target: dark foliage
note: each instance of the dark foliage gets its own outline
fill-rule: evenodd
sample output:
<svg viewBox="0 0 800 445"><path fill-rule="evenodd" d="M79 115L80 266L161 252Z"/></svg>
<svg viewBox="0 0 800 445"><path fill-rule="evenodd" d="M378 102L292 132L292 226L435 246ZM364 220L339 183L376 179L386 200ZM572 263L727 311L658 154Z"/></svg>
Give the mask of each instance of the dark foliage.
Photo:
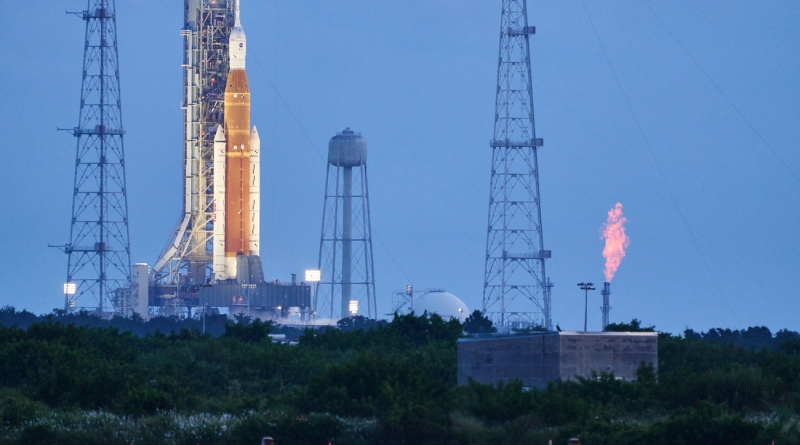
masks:
<svg viewBox="0 0 800 445"><path fill-rule="evenodd" d="M279 444L406 444L565 443L569 437L579 436L584 444L692 444L799 443L797 413L800 409L800 335L784 330L774 336L763 328L733 331L686 332L684 336L659 334L659 367L640 367L637 382L624 382L604 373L594 378L553 383L543 390L528 390L516 380L495 386L476 383L456 386L456 343L464 326L431 314L396 316L391 322L377 323L367 320L346 320L344 329L306 330L299 335L299 345L273 344L267 337L280 327L242 317L236 324L220 323L219 335L202 334L191 324L169 319L157 321L170 330L143 328L146 322L126 320L99 321L80 316L54 315L39 317L5 308L0 315L0 387L0 442L12 444L203 444L256 443L264 435L272 435ZM636 320L621 325L630 330L649 329ZM138 325L141 331L113 326Z"/></svg>
<svg viewBox="0 0 800 445"><path fill-rule="evenodd" d="M471 334L481 334L498 332L489 318L484 316L480 310L476 310L464 321L464 332Z"/></svg>
<svg viewBox="0 0 800 445"><path fill-rule="evenodd" d="M705 333L698 333L688 328L684 333L685 338L691 340L700 340L711 343L720 344L729 344L740 347L755 349L768 348L773 349L783 343L800 341L800 335L794 332L783 330L773 336L769 329L765 327L751 327L745 330L712 329Z"/></svg>
<svg viewBox="0 0 800 445"><path fill-rule="evenodd" d="M265 341L269 341L269 335L274 329L274 323L270 322L263 322L259 319L252 320L245 317L238 317L237 323L224 325L224 331L223 338L232 338L249 343L257 343Z"/></svg>
<svg viewBox="0 0 800 445"><path fill-rule="evenodd" d="M341 319L337 323L337 328L342 331L347 332L355 330L369 330L376 327L383 326L388 323L384 320L377 320L368 318L360 315L357 315Z"/></svg>
<svg viewBox="0 0 800 445"><path fill-rule="evenodd" d="M0 308L0 326L15 326L26 330L32 324L50 321L81 326L104 328L115 327L122 331L129 331L135 335L142 336L159 332L167 334L184 330L202 330L203 318L154 317L147 321L137 316L130 318L115 317L110 320L99 318L85 311L70 313L56 309L51 315L39 316L26 311L17 312L11 305ZM226 315L207 315L205 320L206 326L206 332L216 336L222 335L225 331L225 326L230 323Z"/></svg>
<svg viewBox="0 0 800 445"><path fill-rule="evenodd" d="M605 331L608 332L655 332L655 326L651 326L647 327L642 326L641 321L637 319L633 319L630 323L611 323L606 326Z"/></svg>

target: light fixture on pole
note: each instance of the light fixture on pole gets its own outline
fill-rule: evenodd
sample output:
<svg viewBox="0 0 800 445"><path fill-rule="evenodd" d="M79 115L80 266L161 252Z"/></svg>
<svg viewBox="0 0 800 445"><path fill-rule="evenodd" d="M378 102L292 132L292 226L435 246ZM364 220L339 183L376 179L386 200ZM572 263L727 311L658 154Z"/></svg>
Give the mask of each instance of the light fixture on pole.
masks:
<svg viewBox="0 0 800 445"><path fill-rule="evenodd" d="M321 277L321 271L319 270L315 270L311 269L305 271L305 281L311 283L315 283L320 281Z"/></svg>
<svg viewBox="0 0 800 445"><path fill-rule="evenodd" d="M77 284L74 282L68 282L64 284L63 288L66 299L68 303L67 305L68 309L74 309L76 305L76 300L75 302L74 296L77 291Z"/></svg>
<svg viewBox="0 0 800 445"><path fill-rule="evenodd" d="M64 294L70 296L68 295L72 295L76 294L77 288L77 284L73 282L66 282L68 283L64 283L63 290L64 288Z"/></svg>
<svg viewBox="0 0 800 445"><path fill-rule="evenodd" d="M588 290L595 290L592 282L586 283L581 282L577 284L580 288L585 291L585 307L584 328L584 332L587 332L588 309Z"/></svg>

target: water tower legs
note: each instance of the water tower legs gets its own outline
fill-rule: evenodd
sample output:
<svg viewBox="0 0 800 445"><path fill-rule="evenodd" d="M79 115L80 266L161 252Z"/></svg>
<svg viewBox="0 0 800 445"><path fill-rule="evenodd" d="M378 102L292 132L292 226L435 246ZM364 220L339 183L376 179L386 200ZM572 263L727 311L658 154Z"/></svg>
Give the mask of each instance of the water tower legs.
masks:
<svg viewBox="0 0 800 445"><path fill-rule="evenodd" d="M352 298L352 167L343 167L343 185L342 232L342 287L341 308L342 317L349 313L349 305Z"/></svg>

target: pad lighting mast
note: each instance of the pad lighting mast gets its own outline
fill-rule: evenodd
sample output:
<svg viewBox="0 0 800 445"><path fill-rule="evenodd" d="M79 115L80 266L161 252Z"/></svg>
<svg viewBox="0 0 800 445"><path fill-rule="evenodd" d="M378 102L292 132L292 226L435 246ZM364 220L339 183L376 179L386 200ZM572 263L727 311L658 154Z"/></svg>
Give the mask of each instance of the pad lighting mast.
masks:
<svg viewBox="0 0 800 445"><path fill-rule="evenodd" d="M537 151L544 143L535 133L529 38L535 34L535 27L528 25L526 0L502 0L502 8L493 138L490 142L492 158L482 311L496 323L516 327L540 326L552 329L550 295L545 269L545 260L551 257L551 251L544 250L540 201Z"/></svg>
<svg viewBox="0 0 800 445"><path fill-rule="evenodd" d="M584 328L584 332L587 332L588 310L588 290L595 290L592 283L579 283L577 284L580 288L580 289L585 291L585 309Z"/></svg>

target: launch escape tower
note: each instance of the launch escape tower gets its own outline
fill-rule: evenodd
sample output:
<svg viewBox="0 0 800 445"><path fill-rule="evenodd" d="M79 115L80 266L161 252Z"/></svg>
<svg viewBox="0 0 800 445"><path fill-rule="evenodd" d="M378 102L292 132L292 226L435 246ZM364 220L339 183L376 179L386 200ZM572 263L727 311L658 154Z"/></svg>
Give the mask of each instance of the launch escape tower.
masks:
<svg viewBox="0 0 800 445"><path fill-rule="evenodd" d="M230 34L234 24L234 1L216 0L184 0L184 28L180 31L184 41L184 99L182 105L184 112L184 153L183 158L184 182L184 205L177 225L153 269L155 281L162 284L178 286L179 291L189 292L192 287L206 283L210 275L213 258L213 235L215 222L214 201L214 140L217 127L224 125L224 106L225 90L229 69L228 50Z"/></svg>
<svg viewBox="0 0 800 445"><path fill-rule="evenodd" d="M373 319L377 317L372 241L367 174L367 141L359 134L347 128L330 139L329 145L322 227L318 265L322 273L321 280L317 285L313 306L317 318L342 318L361 314Z"/></svg>
<svg viewBox="0 0 800 445"><path fill-rule="evenodd" d="M528 25L526 0L502 0L502 7L493 140L490 141L492 156L483 300L483 312L498 324L524 327L534 325L551 329L550 291L552 287L545 274L545 259L550 258L552 252L543 249L543 241L537 151L544 143L535 134L529 37L535 33L535 27Z"/></svg>
<svg viewBox="0 0 800 445"><path fill-rule="evenodd" d="M114 0L89 0L85 11L73 14L80 16L86 23L80 112L78 126L68 130L77 140L70 241L60 248L68 255L67 280L64 287L66 311L89 310L101 316L123 315L130 316L133 303L130 292L131 271L126 182L120 92L118 55Z"/></svg>

